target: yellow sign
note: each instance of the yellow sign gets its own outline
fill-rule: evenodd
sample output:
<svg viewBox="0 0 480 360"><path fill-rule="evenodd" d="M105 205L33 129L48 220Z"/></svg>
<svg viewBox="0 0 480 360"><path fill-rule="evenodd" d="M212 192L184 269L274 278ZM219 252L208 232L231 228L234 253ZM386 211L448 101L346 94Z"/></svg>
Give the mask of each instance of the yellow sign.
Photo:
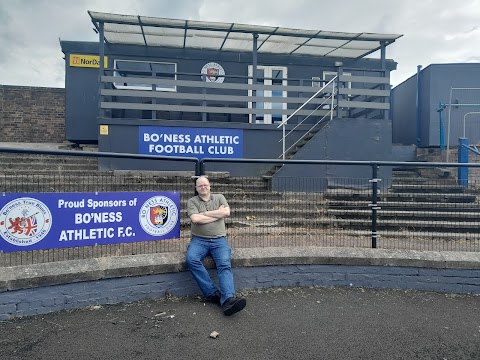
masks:
<svg viewBox="0 0 480 360"><path fill-rule="evenodd" d="M109 128L108 130L108 125L100 125L100 135L108 135L108 134Z"/></svg>
<svg viewBox="0 0 480 360"><path fill-rule="evenodd" d="M69 63L71 67L78 67L99 68L100 66L100 57L95 55L88 55L70 54L70 59ZM104 55L104 68L108 67L108 57Z"/></svg>

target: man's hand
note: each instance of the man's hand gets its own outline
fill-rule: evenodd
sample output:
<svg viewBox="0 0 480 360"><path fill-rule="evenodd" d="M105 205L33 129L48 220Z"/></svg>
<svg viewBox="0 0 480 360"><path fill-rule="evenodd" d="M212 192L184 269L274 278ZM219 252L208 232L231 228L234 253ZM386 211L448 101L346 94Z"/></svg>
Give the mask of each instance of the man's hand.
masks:
<svg viewBox="0 0 480 360"><path fill-rule="evenodd" d="M193 223L200 224L207 224L216 221L220 219L225 218L230 216L230 208L223 205L222 205L216 210L212 210L206 211L202 213L194 214L191 215L190 218Z"/></svg>

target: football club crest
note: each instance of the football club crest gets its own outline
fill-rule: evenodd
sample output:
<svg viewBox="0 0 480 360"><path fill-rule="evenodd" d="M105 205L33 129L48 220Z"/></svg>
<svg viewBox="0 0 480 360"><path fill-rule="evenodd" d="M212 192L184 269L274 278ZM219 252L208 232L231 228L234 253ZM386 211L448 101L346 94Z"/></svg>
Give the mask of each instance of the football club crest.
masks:
<svg viewBox="0 0 480 360"><path fill-rule="evenodd" d="M47 206L42 202L33 198L23 197L11 201L4 206L0 212L0 235L3 239L11 244L18 246L28 246L36 243L40 241L47 235L51 228L52 224L52 216Z"/></svg>
<svg viewBox="0 0 480 360"><path fill-rule="evenodd" d="M169 233L177 224L179 216L179 211L174 201L167 197L163 196L156 196L147 200L140 209L139 216L139 222L144 231L149 234L155 236L162 236Z"/></svg>
<svg viewBox="0 0 480 360"><path fill-rule="evenodd" d="M201 74L206 76L206 81L209 82L223 83L224 79L223 75L225 75L225 71L221 65L215 62L212 62L205 64L201 70Z"/></svg>
<svg viewBox="0 0 480 360"><path fill-rule="evenodd" d="M150 220L152 224L158 227L158 226L162 226L168 219L168 207L162 206L156 206L150 208Z"/></svg>

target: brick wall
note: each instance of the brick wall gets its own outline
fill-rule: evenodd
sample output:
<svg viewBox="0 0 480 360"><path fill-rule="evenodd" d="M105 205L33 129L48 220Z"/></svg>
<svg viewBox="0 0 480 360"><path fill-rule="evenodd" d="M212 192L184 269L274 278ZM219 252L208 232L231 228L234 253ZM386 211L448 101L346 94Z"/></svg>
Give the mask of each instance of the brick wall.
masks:
<svg viewBox="0 0 480 360"><path fill-rule="evenodd" d="M57 88L29 87L0 85L0 142L31 142L42 143L47 142L60 143L65 141L65 89Z"/></svg>

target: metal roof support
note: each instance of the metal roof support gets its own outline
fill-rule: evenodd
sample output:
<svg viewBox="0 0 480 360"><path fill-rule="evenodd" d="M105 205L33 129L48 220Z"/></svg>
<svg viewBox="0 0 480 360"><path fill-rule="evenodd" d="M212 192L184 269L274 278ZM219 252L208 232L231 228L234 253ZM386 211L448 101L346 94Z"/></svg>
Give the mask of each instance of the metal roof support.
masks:
<svg viewBox="0 0 480 360"><path fill-rule="evenodd" d="M382 76L385 77L387 73L386 68L386 42L381 40L380 45L381 43L380 52L381 62ZM383 110L383 116L384 120L388 120L389 116L389 111L387 110ZM385 90L386 88L385 84L381 84L381 90ZM383 97L381 101L385 103L387 99Z"/></svg>
<svg viewBox="0 0 480 360"><path fill-rule="evenodd" d="M257 44L259 35L257 33L253 33L253 38L252 57L253 77L253 83L256 84L257 80L257 71L256 73L257 67Z"/></svg>
<svg viewBox="0 0 480 360"><path fill-rule="evenodd" d="M102 81L102 77L104 74L105 65L104 62L104 56L105 52L104 45L104 23L100 21L99 26L99 66L98 89L98 93L99 99L98 103L99 109L99 113L100 117L105 117L105 110L101 108L101 99ZM108 63L107 66L108 68Z"/></svg>
<svg viewBox="0 0 480 360"><path fill-rule="evenodd" d="M252 36L253 36L252 57L252 83L253 85L257 84L257 49L258 37L259 37L258 33L253 33ZM257 96L256 89L253 89L252 93L254 98ZM252 122L256 123L255 122L256 118L256 113L251 116L253 117ZM252 108L255 109L256 107L256 101L252 102Z"/></svg>

